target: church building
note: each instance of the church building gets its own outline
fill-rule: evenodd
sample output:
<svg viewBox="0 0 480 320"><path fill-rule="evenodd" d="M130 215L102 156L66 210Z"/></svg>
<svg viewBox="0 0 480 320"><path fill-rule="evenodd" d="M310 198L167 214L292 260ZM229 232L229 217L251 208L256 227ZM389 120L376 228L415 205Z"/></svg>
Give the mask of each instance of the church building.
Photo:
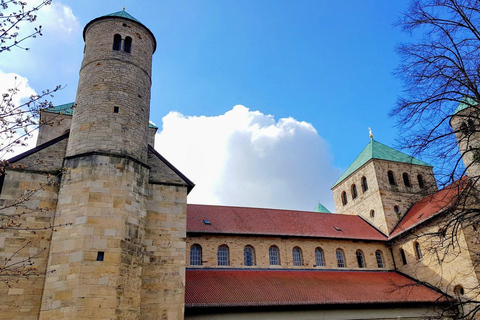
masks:
<svg viewBox="0 0 480 320"><path fill-rule="evenodd" d="M152 60L157 45L153 32L124 10L94 19L84 27L85 47L75 102L42 110L40 130L36 147L9 160L9 166L0 179L0 204L4 215L17 215L22 227L2 229L0 235L0 258L30 262L37 275L21 279L0 291L0 319L396 319L422 319L439 314L455 301L479 298L479 267L470 253L478 247L480 237L475 224L454 231L458 246L442 251L450 227L445 223L455 211L462 190L472 183L467 176L438 191L432 166L370 138L368 144L332 187L336 213L331 213L320 204L312 212L257 208L187 204L188 194L196 185L161 155L161 146L153 146L157 128L149 122ZM480 140L469 128L480 125L469 121L473 110L467 103L457 109L451 121L469 176L480 176L470 146Z"/></svg>

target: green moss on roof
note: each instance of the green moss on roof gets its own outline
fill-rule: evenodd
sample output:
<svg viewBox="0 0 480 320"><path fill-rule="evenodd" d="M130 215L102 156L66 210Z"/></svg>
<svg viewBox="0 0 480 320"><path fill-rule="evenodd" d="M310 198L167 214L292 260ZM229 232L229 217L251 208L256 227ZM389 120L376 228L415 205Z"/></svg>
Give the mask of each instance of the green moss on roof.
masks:
<svg viewBox="0 0 480 320"><path fill-rule="evenodd" d="M320 203L319 202L313 211L315 212L324 213L331 213L327 208Z"/></svg>
<svg viewBox="0 0 480 320"><path fill-rule="evenodd" d="M107 16L116 17L120 17L135 21L139 23L141 23L141 22L129 14L124 10L120 11L103 16L105 17L109 17Z"/></svg>
<svg viewBox="0 0 480 320"><path fill-rule="evenodd" d="M332 188L333 188L352 174L362 166L372 159L377 159L395 162L399 162L411 164L431 167L432 166L420 160L414 158L404 153L392 148L385 145L377 141L372 138L368 145L366 146L360 154L354 161L340 177L337 181Z"/></svg>
<svg viewBox="0 0 480 320"><path fill-rule="evenodd" d="M45 109L44 111L45 111L58 114L71 115L69 116L73 115L74 107L73 109L74 102L69 103L65 104L64 104Z"/></svg>

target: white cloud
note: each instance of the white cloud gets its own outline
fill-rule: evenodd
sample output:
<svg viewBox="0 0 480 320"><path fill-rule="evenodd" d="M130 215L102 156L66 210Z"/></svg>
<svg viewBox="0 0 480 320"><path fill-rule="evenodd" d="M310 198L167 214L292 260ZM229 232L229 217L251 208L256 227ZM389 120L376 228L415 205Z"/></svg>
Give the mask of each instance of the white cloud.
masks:
<svg viewBox="0 0 480 320"><path fill-rule="evenodd" d="M0 70L0 95L7 94L12 95L12 91L8 91L15 88L19 90L13 95L13 99L12 101L13 105L18 106L28 101L31 96L36 94L35 90L30 87L28 79L17 74L13 73L5 73ZM31 148L35 146L37 135L36 130L29 139L25 141L25 145L15 147L14 151L6 154L0 151L0 159L9 158L26 151ZM2 143L9 143L5 141L2 141ZM9 114L3 114L4 117ZM9 113L8 112L1 112L3 113ZM4 139L3 135L1 138Z"/></svg>
<svg viewBox="0 0 480 320"><path fill-rule="evenodd" d="M13 71L27 76L32 80L39 81L42 79L48 79L53 76L57 76L70 71L71 65L71 56L62 54L66 45L72 50L82 51L76 47L81 46L80 40L81 29L78 20L73 13L70 7L62 4L60 1L53 1L51 5L42 7L37 13L37 20L31 23L26 21L19 24L19 39L32 33L35 27L42 26L42 32L43 36L27 39L19 45L30 49L28 52L19 48L12 48L10 52L5 52L1 53L0 69L7 71ZM28 1L28 8L32 7L40 1ZM78 73L78 67L76 64L74 67Z"/></svg>
<svg viewBox="0 0 480 320"><path fill-rule="evenodd" d="M18 92L13 96L14 98L13 103L17 105L21 104L23 102L27 101L29 97L36 94L35 90L31 88L28 82L28 79L17 74L13 73L5 73L0 70L0 94L8 93L10 89L17 88Z"/></svg>
<svg viewBox="0 0 480 320"><path fill-rule="evenodd" d="M156 137L156 149L188 177L195 182L196 186L189 196L189 203L199 203L311 210L315 207L318 200L333 210L333 199L330 188L340 174L339 170L332 165L332 159L327 145L311 124L290 118L280 119L277 123L272 115L266 115L258 111L252 111L238 104L231 110L222 115L213 117L199 116L185 116L177 112L171 112L163 118L163 129Z"/></svg>

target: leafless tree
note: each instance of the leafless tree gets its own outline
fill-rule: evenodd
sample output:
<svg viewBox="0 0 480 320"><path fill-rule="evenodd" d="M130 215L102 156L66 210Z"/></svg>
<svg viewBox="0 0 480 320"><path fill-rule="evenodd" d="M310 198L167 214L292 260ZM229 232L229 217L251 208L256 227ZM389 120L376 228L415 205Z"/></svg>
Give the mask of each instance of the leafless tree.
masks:
<svg viewBox="0 0 480 320"><path fill-rule="evenodd" d="M61 86L32 95L23 102L19 104L17 97L21 83L16 80L6 92L1 93L0 104L0 180L4 179L8 168L14 169L23 167L21 163L10 164L7 160L16 147L25 146L25 142L31 137L33 131L42 125L55 125L55 123L40 123L40 111L52 106L48 99L52 97L53 93L61 89ZM36 20L38 10L50 4L51 0L41 1L38 5L30 6L25 1L9 0L0 0L0 53L7 54L14 49L29 50L22 46L26 39L35 38L42 35L42 27L34 24ZM54 175L47 177L45 182L39 184L37 188L28 190L16 199L3 200L0 209L0 232L25 232L34 233L54 230L58 226L50 225L37 229L24 225L25 216L45 216L53 208L45 207L31 207L28 203L35 195L58 183L58 176ZM23 251L28 250L31 243L27 241L15 251L4 257L3 261L0 261L0 281L9 286L23 278L41 275L45 271L37 269L34 259L43 253L45 249L41 249L31 254L24 254ZM33 30L28 30L28 26L33 26Z"/></svg>
<svg viewBox="0 0 480 320"><path fill-rule="evenodd" d="M480 92L479 88L480 80L480 0L414 0L396 24L411 36L412 42L399 45L397 49L401 59L401 63L395 74L403 81L404 90L391 114L396 117L403 134L400 142L415 155L419 156L436 166L437 180L441 188L450 185L468 173L468 182L457 189L457 195L452 199L443 215L438 217L436 221L437 227L414 235L428 239L431 254L437 256L439 264L454 251L467 248L459 248L458 234L480 222L479 181L480 175L474 174L473 166L480 165L480 139ZM473 319L480 316L480 300L451 297L455 303L450 304L449 315L454 310L458 319ZM473 125L452 127L450 123L459 105L469 107L469 114L457 113L456 117L465 117L465 123L470 119ZM476 265L480 265L479 252L475 252L474 246L467 246ZM464 165L462 159L468 153L473 154L472 161ZM461 143L468 145L468 149L458 148L457 137Z"/></svg>

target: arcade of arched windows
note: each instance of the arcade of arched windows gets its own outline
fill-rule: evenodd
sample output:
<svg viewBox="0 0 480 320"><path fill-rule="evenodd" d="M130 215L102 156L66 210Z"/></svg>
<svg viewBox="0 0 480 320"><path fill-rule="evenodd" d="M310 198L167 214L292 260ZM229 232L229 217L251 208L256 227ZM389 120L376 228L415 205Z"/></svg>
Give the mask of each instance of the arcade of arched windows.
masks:
<svg viewBox="0 0 480 320"><path fill-rule="evenodd" d="M254 237L256 238L243 237L199 237L187 239L187 266L192 267L267 268L296 268L355 269L374 270L383 269L388 270L393 268L393 262L386 244L380 243L370 243L329 240L282 239Z"/></svg>
<svg viewBox="0 0 480 320"><path fill-rule="evenodd" d="M424 174L418 173L410 174L401 170L398 171L390 170L385 174L385 180L387 185L397 187L406 187L410 192L412 188L422 189L426 189ZM349 190L341 190L340 197L342 205L345 206L351 201L355 200L359 196L369 191L369 182L367 176L361 176L358 182L351 178L349 186ZM349 184L345 183L345 187ZM359 186L357 189L357 185Z"/></svg>

